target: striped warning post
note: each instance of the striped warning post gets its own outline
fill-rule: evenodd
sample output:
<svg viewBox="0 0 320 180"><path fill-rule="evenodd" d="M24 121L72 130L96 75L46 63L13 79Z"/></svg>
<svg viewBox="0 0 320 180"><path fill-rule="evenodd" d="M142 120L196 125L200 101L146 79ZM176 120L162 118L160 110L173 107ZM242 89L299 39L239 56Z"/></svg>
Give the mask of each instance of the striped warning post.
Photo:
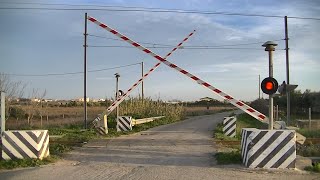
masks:
<svg viewBox="0 0 320 180"><path fill-rule="evenodd" d="M103 122L100 118L100 116L99 116L92 122L94 126L96 132L101 135L105 135L108 134L108 130L107 115L104 115L103 118Z"/></svg>
<svg viewBox="0 0 320 180"><path fill-rule="evenodd" d="M296 147L295 130L262 130L249 128L242 131L243 138L241 145L244 166L251 168L263 168L267 169L272 168L281 168L279 169L288 168L295 168L296 154Z"/></svg>
<svg viewBox="0 0 320 180"><path fill-rule="evenodd" d="M132 129L132 117L130 116L119 116L117 120L117 131L131 131Z"/></svg>
<svg viewBox="0 0 320 180"><path fill-rule="evenodd" d="M236 135L236 117L234 116L230 117L224 117L223 124L223 131L224 135L231 137L235 137Z"/></svg>
<svg viewBox="0 0 320 180"><path fill-rule="evenodd" d="M196 82L197 83L209 89L214 93L218 94L219 95L238 108L242 110L253 117L265 123L267 123L268 118L263 114L249 106L243 102L238 100L206 82L202 80L198 77L185 70L170 62L155 53L149 49L148 49L144 47L138 43L132 40L126 36L115 30L103 23L92 17L88 16L88 20L94 23L100 27L108 31L140 50L144 52L153 57L162 63L163 63L169 67L174 69L179 72L185 75Z"/></svg>
<svg viewBox="0 0 320 180"><path fill-rule="evenodd" d="M17 159L31 158L35 158L42 159L48 156L49 156L49 137L48 130L28 130L24 131L7 131L3 132L2 137L2 158L6 160Z"/></svg>

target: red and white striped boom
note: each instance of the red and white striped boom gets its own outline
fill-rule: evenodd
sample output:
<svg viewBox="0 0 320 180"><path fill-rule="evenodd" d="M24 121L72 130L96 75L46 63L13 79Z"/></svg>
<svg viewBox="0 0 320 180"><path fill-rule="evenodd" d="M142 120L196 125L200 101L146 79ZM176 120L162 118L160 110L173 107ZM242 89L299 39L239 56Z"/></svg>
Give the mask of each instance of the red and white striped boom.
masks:
<svg viewBox="0 0 320 180"><path fill-rule="evenodd" d="M176 70L185 75L199 84L207 88L226 99L226 100L232 104L245 112L253 117L266 123L268 123L267 121L267 117L263 114L242 102L223 92L217 88L204 81L192 74L185 70L170 62L148 49L142 46L138 43L134 41L133 41L126 36L123 35L117 31L100 22L94 18L89 16L88 15L88 20L96 24L102 28L110 32L116 36L127 42L137 48L155 58L166 65Z"/></svg>

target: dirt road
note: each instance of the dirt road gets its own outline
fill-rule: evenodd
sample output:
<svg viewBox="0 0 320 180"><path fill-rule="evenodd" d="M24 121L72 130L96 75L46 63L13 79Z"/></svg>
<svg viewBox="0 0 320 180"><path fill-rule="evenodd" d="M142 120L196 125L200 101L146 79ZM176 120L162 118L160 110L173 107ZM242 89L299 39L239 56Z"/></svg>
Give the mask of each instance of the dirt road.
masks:
<svg viewBox="0 0 320 180"><path fill-rule="evenodd" d="M86 146L77 149L69 153L65 159L54 164L41 167L4 171L0 171L0 179L71 179L75 180L82 179L173 179L257 179L263 180L280 179L288 179L292 180L299 179L320 179L319 174L311 174L295 170L272 170L272 171L248 169L240 165L225 166L217 165L213 156L216 150L212 140L212 131L216 124L222 121L223 117L231 113L230 112L191 118L184 121L169 125L160 126L137 134L106 140L98 140L90 142Z"/></svg>

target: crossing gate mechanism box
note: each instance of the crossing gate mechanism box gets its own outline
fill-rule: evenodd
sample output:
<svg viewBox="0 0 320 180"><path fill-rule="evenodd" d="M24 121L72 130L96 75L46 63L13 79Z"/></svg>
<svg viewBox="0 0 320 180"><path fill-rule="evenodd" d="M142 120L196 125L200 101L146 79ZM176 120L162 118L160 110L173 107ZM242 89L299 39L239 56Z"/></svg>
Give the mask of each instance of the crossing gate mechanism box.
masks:
<svg viewBox="0 0 320 180"><path fill-rule="evenodd" d="M231 137L235 137L236 135L236 117L234 116L230 117L224 117L223 124L223 131L224 135Z"/></svg>
<svg viewBox="0 0 320 180"><path fill-rule="evenodd" d="M33 158L42 159L48 156L49 156L49 137L48 130L28 130L22 131L18 130L20 131L4 131L2 135L2 158L6 160L16 159Z"/></svg>
<svg viewBox="0 0 320 180"><path fill-rule="evenodd" d="M286 168L295 168L296 156L296 134L294 130L263 130L252 128L244 128L242 130L241 151L241 155L243 160L243 164L247 167L252 168L262 168L266 169L273 168L277 168L281 169Z"/></svg>

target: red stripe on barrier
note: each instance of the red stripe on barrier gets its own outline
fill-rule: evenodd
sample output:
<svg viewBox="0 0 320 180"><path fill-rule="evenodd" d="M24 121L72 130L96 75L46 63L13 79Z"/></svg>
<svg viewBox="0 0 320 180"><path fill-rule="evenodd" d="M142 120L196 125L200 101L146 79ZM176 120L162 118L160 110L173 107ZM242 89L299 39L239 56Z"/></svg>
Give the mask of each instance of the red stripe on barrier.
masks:
<svg viewBox="0 0 320 180"><path fill-rule="evenodd" d="M88 19L93 22L94 22L96 21L97 20L91 17Z"/></svg>
<svg viewBox="0 0 320 180"><path fill-rule="evenodd" d="M114 30L109 31L114 34L118 34L118 32Z"/></svg>
<svg viewBox="0 0 320 180"><path fill-rule="evenodd" d="M220 93L222 92L218 89L214 89L214 90L216 93Z"/></svg>
<svg viewBox="0 0 320 180"><path fill-rule="evenodd" d="M127 37L124 36L120 38L122 38L122 39L126 41L129 40Z"/></svg>
<svg viewBox="0 0 320 180"><path fill-rule="evenodd" d="M174 64L170 64L170 67L174 68L178 67Z"/></svg>
<svg viewBox="0 0 320 180"><path fill-rule="evenodd" d="M179 71L184 74L187 74L188 72L184 70ZM170 64L170 66L171 66L171 65Z"/></svg>
<svg viewBox="0 0 320 180"><path fill-rule="evenodd" d="M139 44L135 43L131 44L134 45L136 47L141 46Z"/></svg>
<svg viewBox="0 0 320 180"><path fill-rule="evenodd" d="M241 102L239 100L236 104L240 105L238 106L242 106L245 105Z"/></svg>
<svg viewBox="0 0 320 180"><path fill-rule="evenodd" d="M155 58L163 62L166 61L166 60L159 56L154 56Z"/></svg>
<svg viewBox="0 0 320 180"><path fill-rule="evenodd" d="M223 96L226 98L230 100L233 99L232 97L227 95L228 96Z"/></svg>
<svg viewBox="0 0 320 180"><path fill-rule="evenodd" d="M191 78L197 81L198 80L200 79L195 76L192 76Z"/></svg>
<svg viewBox="0 0 320 180"><path fill-rule="evenodd" d="M107 26L103 24L98 25L103 28L106 28Z"/></svg>
<svg viewBox="0 0 320 180"><path fill-rule="evenodd" d="M256 111L252 110L254 109L249 108L249 109L246 110L250 112L251 112L251 113Z"/></svg>
<svg viewBox="0 0 320 180"><path fill-rule="evenodd" d="M209 87L211 85L209 84L205 82L206 83L201 84L204 85L205 87Z"/></svg>
<svg viewBox="0 0 320 180"><path fill-rule="evenodd" d="M151 51L147 49L142 50L147 53L150 53Z"/></svg>
<svg viewBox="0 0 320 180"><path fill-rule="evenodd" d="M257 116L261 118L261 119L265 119L265 116L264 116L260 114L260 115Z"/></svg>

